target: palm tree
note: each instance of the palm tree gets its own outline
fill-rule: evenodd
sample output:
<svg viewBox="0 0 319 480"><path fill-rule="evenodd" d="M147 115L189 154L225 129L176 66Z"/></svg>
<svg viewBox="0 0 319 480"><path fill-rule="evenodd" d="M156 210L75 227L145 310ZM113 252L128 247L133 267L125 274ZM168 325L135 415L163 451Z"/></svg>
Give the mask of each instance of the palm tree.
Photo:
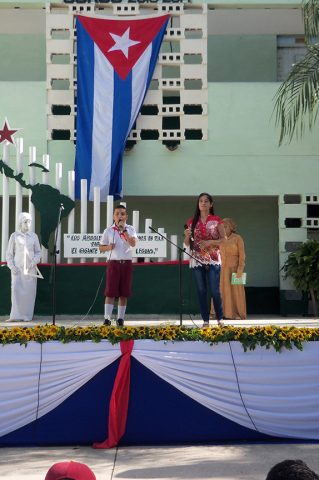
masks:
<svg viewBox="0 0 319 480"><path fill-rule="evenodd" d="M279 144L281 145L287 136L290 142L294 136L300 138L303 134L306 128L311 130L317 118L319 103L319 46L318 42L319 32L319 0L303 0L302 5L302 9L305 31L305 41L308 51L304 59L294 65L288 77L281 85L275 97L275 108L276 123L280 128L280 135Z"/></svg>
<svg viewBox="0 0 319 480"><path fill-rule="evenodd" d="M313 312L316 318L318 315L317 301L319 298L319 277L318 273L319 269L319 242L315 240L308 240L300 245L294 252L289 255L282 269L284 273L284 278L291 277L293 281L295 288L300 291L309 294L311 299Z"/></svg>

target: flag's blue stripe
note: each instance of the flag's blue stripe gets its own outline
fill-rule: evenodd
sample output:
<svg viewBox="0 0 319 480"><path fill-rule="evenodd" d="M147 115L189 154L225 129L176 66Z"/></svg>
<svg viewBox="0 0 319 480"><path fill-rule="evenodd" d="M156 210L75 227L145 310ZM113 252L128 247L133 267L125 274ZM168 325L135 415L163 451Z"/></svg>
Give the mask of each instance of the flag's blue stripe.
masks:
<svg viewBox="0 0 319 480"><path fill-rule="evenodd" d="M161 29L157 35L154 39L152 43L152 53L150 62L149 67L149 72L147 81L147 85L145 94L144 99L145 98L150 82L151 82L154 71L157 61L159 52L165 32L169 18L167 20L163 25Z"/></svg>
<svg viewBox="0 0 319 480"><path fill-rule="evenodd" d="M86 178L88 183L88 188L90 188L92 161L92 137L93 115L94 83L94 43L78 19L77 20L77 113L77 118L76 127L77 133L76 148L75 171L75 194L76 198L80 198L80 180Z"/></svg>
<svg viewBox="0 0 319 480"><path fill-rule="evenodd" d="M111 170L110 189L109 194L114 196L116 198L120 198L122 190L122 159L126 142L126 138L131 116L132 100L132 70L128 75L125 80L122 80L114 70L114 94L113 117L112 153Z"/></svg>

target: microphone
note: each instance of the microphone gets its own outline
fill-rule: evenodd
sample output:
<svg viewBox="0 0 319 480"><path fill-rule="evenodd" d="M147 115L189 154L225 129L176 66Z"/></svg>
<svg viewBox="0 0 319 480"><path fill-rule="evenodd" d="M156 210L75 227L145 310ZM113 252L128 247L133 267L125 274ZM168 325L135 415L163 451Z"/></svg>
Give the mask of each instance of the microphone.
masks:
<svg viewBox="0 0 319 480"><path fill-rule="evenodd" d="M117 224L116 224L120 231L123 231L124 227L123 224L124 220L123 219L119 219L121 220L118 220Z"/></svg>
<svg viewBox="0 0 319 480"><path fill-rule="evenodd" d="M186 224L184 224L184 229L188 229L190 227ZM191 234L190 239L193 243L194 241L194 239L192 235Z"/></svg>
<svg viewBox="0 0 319 480"><path fill-rule="evenodd" d="M60 209L63 210L64 210L64 206L62 202L60 205Z"/></svg>

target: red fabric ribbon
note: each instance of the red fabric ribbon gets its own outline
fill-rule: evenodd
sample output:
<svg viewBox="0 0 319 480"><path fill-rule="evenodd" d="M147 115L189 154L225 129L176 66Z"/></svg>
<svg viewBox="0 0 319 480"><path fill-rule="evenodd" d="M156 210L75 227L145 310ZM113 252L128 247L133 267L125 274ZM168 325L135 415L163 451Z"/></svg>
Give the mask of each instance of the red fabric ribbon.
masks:
<svg viewBox="0 0 319 480"><path fill-rule="evenodd" d="M125 235L124 232L120 230L118 226L114 226L113 229L119 233L120 237L124 237L125 239Z"/></svg>
<svg viewBox="0 0 319 480"><path fill-rule="evenodd" d="M134 340L126 340L120 342L120 346L122 355L115 380L110 401L109 409L108 430L108 438L102 442L96 442L93 444L93 448L100 449L105 449L117 446L126 429L126 423L127 419L130 385L131 352L132 352L134 345Z"/></svg>

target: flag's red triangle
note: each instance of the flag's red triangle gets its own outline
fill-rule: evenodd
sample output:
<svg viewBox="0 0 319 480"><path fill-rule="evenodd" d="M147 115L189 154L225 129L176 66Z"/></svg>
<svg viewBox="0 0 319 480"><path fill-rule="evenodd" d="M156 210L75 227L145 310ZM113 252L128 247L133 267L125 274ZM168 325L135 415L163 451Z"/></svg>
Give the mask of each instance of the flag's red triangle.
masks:
<svg viewBox="0 0 319 480"><path fill-rule="evenodd" d="M144 19L137 19L121 20L105 18L89 17L78 15L78 19L92 39L112 65L120 77L124 80L137 61L159 32L162 27L168 19L170 15L151 17ZM126 44L126 50L118 49L117 40L122 41L122 45Z"/></svg>

